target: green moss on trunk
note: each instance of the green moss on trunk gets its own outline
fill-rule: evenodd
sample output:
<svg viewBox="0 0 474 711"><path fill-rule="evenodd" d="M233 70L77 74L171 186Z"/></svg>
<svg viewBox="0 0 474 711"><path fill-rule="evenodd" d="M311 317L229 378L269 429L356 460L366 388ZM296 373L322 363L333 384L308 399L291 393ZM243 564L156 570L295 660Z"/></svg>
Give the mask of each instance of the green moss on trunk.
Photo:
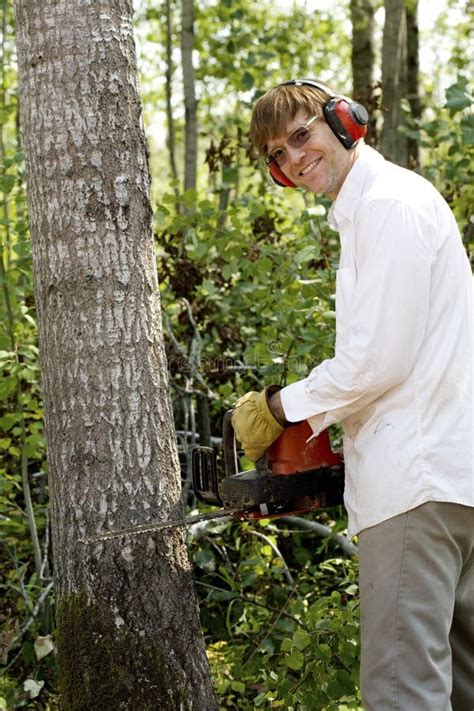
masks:
<svg viewBox="0 0 474 711"><path fill-rule="evenodd" d="M106 603L93 600L84 592L62 596L58 609L58 656L60 680L61 707L62 711L114 711L136 709L143 711L171 711L192 709L193 705L184 672L170 651L160 647L160 640L147 638L131 632L123 625L117 628L112 610Z"/></svg>

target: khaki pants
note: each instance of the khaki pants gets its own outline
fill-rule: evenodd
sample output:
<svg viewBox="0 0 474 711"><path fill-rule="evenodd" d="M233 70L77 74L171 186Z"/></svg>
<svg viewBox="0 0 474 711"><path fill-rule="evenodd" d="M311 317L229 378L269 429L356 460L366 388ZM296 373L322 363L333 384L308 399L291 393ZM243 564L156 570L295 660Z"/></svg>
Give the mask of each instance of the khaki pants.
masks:
<svg viewBox="0 0 474 711"><path fill-rule="evenodd" d="M430 502L363 531L359 536L361 620L362 639L361 688L365 711L474 711L474 508L448 503Z"/></svg>

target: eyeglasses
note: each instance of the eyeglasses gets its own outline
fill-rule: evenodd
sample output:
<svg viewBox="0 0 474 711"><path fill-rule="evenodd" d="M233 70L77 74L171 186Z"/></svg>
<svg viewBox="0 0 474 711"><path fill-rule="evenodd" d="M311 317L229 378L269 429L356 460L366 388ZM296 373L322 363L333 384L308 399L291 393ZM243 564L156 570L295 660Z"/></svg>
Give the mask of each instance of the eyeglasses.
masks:
<svg viewBox="0 0 474 711"><path fill-rule="evenodd" d="M313 116L307 123L291 132L287 138L286 143L289 146L293 148L301 148L308 140L312 134L311 133L308 128L317 117L318 116ZM286 162L288 158L288 154L284 147L280 147L273 150L266 159L265 162L268 167L273 161L281 168Z"/></svg>

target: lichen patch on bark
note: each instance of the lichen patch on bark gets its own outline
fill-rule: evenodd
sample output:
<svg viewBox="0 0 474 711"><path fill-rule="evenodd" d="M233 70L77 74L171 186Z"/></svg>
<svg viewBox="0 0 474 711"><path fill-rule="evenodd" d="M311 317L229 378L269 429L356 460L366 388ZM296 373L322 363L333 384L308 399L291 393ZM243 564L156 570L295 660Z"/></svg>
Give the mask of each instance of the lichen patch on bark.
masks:
<svg viewBox="0 0 474 711"><path fill-rule="evenodd" d="M58 662L62 671L60 679L61 707L64 711L86 711L111 710L115 711L135 709L142 711L169 711L197 709L193 702L193 694L184 670L170 650L162 647L159 638L136 634L127 628L121 618L121 625L116 625L116 614L106 603L90 599L84 591L64 596L58 608Z"/></svg>

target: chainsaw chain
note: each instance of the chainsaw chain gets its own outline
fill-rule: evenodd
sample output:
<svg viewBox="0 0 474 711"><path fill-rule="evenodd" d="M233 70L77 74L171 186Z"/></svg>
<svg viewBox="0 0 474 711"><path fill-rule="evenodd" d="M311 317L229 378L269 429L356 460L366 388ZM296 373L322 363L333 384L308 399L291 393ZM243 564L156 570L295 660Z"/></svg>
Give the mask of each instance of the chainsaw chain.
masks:
<svg viewBox="0 0 474 711"><path fill-rule="evenodd" d="M188 526L197 523L210 520L230 517L236 514L243 513L241 509L223 509L205 514L200 514L188 517L184 519L177 519L164 522L160 522L140 525L117 531L112 531L78 539L80 543L87 545L119 538L137 536L142 534L155 532L172 527Z"/></svg>

